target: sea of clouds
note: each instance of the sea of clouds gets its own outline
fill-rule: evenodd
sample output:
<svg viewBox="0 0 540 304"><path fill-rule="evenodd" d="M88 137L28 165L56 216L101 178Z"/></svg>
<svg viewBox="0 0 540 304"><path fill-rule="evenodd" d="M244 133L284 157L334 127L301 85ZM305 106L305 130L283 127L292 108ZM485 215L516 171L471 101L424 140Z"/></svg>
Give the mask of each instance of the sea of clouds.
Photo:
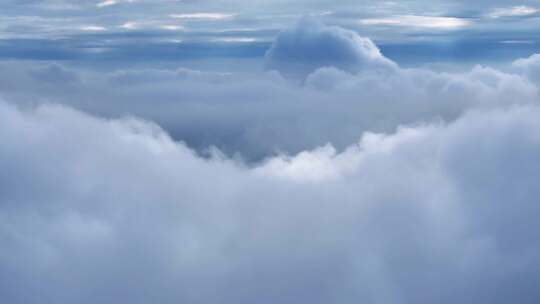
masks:
<svg viewBox="0 0 540 304"><path fill-rule="evenodd" d="M540 107L539 103L540 55L519 59L504 69L477 66L464 72L442 72L424 68L403 68L383 55L372 41L348 30L305 19L279 35L265 57L266 72L248 76L227 72L209 72L183 68L118 70L101 72L71 69L58 64L42 65L5 61L0 68L13 72L1 75L0 140L0 295L8 303L447 303L537 303L540 296L540 204Z"/></svg>

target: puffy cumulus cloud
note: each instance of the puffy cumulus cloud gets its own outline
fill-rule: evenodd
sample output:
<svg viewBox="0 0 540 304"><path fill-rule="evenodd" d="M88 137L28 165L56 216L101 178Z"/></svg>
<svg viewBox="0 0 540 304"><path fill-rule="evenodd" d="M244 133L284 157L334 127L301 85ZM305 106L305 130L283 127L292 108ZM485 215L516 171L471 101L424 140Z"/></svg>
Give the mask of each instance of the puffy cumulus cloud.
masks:
<svg viewBox="0 0 540 304"><path fill-rule="evenodd" d="M519 59L513 62L513 66L521 70L530 80L540 84L540 54L534 54L527 58Z"/></svg>
<svg viewBox="0 0 540 304"><path fill-rule="evenodd" d="M352 73L368 70L372 72L393 70L397 67L395 63L383 56L377 46L368 38L361 37L353 31L333 26L327 26L312 18L307 17L299 21L295 27L284 31L278 36L266 54L266 69L276 69L285 76L302 79L308 74L321 67L335 67Z"/></svg>
<svg viewBox="0 0 540 304"><path fill-rule="evenodd" d="M540 150L540 108L533 106L474 111L449 124L441 123L402 127L392 134L365 133L358 143L339 153L331 145L292 156L277 156L251 167L218 154L204 160L183 144L174 141L156 125L134 119L106 120L60 106L41 106L31 111L0 103L0 185L0 293L6 303L181 303L262 303L352 303L537 303L540 294L538 290L540 257L537 196L540 167L536 160Z"/></svg>

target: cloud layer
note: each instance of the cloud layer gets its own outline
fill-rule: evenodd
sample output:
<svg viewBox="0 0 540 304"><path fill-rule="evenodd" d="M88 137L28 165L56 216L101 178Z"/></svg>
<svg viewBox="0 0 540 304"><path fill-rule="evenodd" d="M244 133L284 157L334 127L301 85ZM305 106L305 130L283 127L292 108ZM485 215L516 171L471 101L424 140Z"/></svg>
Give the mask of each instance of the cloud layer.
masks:
<svg viewBox="0 0 540 304"><path fill-rule="evenodd" d="M360 141L339 154L330 145L290 157L278 156L252 168L218 155L203 160L183 144L172 141L158 126L137 120L104 120L59 106L42 106L34 110L20 110L3 102L0 107L1 136L0 163L2 169L0 278L1 294L12 303L96 303L115 303L120 299L132 303L220 302L225 303L297 303L298 297L310 303L348 302L393 303L478 303L537 302L540 260L536 197L540 195L535 185L540 176L536 159L540 149L540 109L531 106L469 113L453 123L404 127L391 134L364 133Z"/></svg>

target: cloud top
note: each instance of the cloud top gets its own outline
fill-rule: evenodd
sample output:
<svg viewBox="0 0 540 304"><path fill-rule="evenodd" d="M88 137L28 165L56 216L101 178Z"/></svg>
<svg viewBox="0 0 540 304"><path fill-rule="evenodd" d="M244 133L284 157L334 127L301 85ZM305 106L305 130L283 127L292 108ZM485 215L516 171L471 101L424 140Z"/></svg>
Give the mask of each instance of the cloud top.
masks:
<svg viewBox="0 0 540 304"><path fill-rule="evenodd" d="M540 54L534 54L527 58L522 58L517 60L513 62L513 66L517 68L522 72L532 81L540 85Z"/></svg>
<svg viewBox="0 0 540 304"><path fill-rule="evenodd" d="M348 72L357 73L367 70L374 71L387 71L397 68L396 64L382 55L378 47L368 38L362 37L353 31L334 26L327 26L309 17L305 17L292 28L284 31L279 34L266 54L266 68L276 70L286 76L294 78L303 78L315 70L322 67L335 67Z"/></svg>
<svg viewBox="0 0 540 304"><path fill-rule="evenodd" d="M536 159L540 150L540 110L534 106L471 112L450 124L433 124L404 127L392 134L366 133L346 150L339 153L330 145L291 156L276 156L257 166L249 166L216 154L205 160L181 143L175 142L156 125L135 119L105 120L60 106L42 106L33 110L21 110L0 102L0 164L2 168L0 200L0 292L8 303L119 303L187 303L298 303L298 299L314 304L367 302L372 303L507 303L512 299L525 304L537 303L539 275L537 203L539 171Z"/></svg>

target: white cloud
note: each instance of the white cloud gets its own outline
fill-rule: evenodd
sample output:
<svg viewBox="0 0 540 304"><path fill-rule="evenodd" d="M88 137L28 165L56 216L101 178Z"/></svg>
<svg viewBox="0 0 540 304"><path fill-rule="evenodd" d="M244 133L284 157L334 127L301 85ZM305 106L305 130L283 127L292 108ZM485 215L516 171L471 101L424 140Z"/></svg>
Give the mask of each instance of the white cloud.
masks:
<svg viewBox="0 0 540 304"><path fill-rule="evenodd" d="M201 19L218 20L234 18L235 14L223 13L193 13L189 14L171 14L170 16L171 18L182 19Z"/></svg>
<svg viewBox="0 0 540 304"><path fill-rule="evenodd" d="M126 30L150 29L160 30L177 31L183 31L187 29L179 24L173 24L164 20L137 20L135 21L128 21L120 25L119 28Z"/></svg>
<svg viewBox="0 0 540 304"><path fill-rule="evenodd" d="M247 43L256 42L257 40L256 38L248 37L225 37L223 38L218 38L212 39L212 41L223 42L228 42Z"/></svg>
<svg viewBox="0 0 540 304"><path fill-rule="evenodd" d="M132 21L128 21L128 22L123 23L120 27L124 29L130 30L137 29L139 27L139 23L137 22Z"/></svg>
<svg viewBox="0 0 540 304"><path fill-rule="evenodd" d="M173 25L167 24L169 25L165 25L161 26L162 29L174 31L183 30L185 30L186 29L182 26L178 25Z"/></svg>
<svg viewBox="0 0 540 304"><path fill-rule="evenodd" d="M472 21L466 19L453 17L422 16L414 15L397 15L397 16L378 18L371 18L360 20L360 23L364 25L379 25L400 26L422 28L432 29L451 30L466 27L472 24Z"/></svg>
<svg viewBox="0 0 540 304"><path fill-rule="evenodd" d="M104 7L111 6L117 4L117 1L113 0L105 0L107 1L99 2L97 5L97 7Z"/></svg>
<svg viewBox="0 0 540 304"><path fill-rule="evenodd" d="M95 5L99 8L103 8L116 5L120 3L133 3L137 1L135 0L107 0L100 2Z"/></svg>
<svg viewBox="0 0 540 304"><path fill-rule="evenodd" d="M535 283L540 277L534 270L539 262L536 218L539 170L536 160L540 149L540 108L531 106L472 112L452 123L404 127L392 134L368 133L342 153L335 150L330 145L291 157L277 156L253 167L219 156L203 159L183 144L175 142L156 125L134 119L104 120L59 106L44 106L25 111L0 102L0 152L1 180L0 205L0 269L0 286L4 299L11 302L116 303L120 292L123 302L211 302L219 297L220 301L239 303L267 302L298 303L299 292L308 303L365 302L386 304L390 298L413 304L423 301L442 303L507 303L506 299L520 293L528 296L519 303L535 303L536 285L508 279L508 275Z"/></svg>
<svg viewBox="0 0 540 304"><path fill-rule="evenodd" d="M503 8L498 8L492 11L489 15L491 18L512 17L516 17L532 15L540 12L540 9L534 8L535 7L521 6L513 6L515 7Z"/></svg>
<svg viewBox="0 0 540 304"><path fill-rule="evenodd" d="M81 25L80 30L85 31L104 31L108 30L106 28L102 26L92 25L88 25L86 26L82 26Z"/></svg>

